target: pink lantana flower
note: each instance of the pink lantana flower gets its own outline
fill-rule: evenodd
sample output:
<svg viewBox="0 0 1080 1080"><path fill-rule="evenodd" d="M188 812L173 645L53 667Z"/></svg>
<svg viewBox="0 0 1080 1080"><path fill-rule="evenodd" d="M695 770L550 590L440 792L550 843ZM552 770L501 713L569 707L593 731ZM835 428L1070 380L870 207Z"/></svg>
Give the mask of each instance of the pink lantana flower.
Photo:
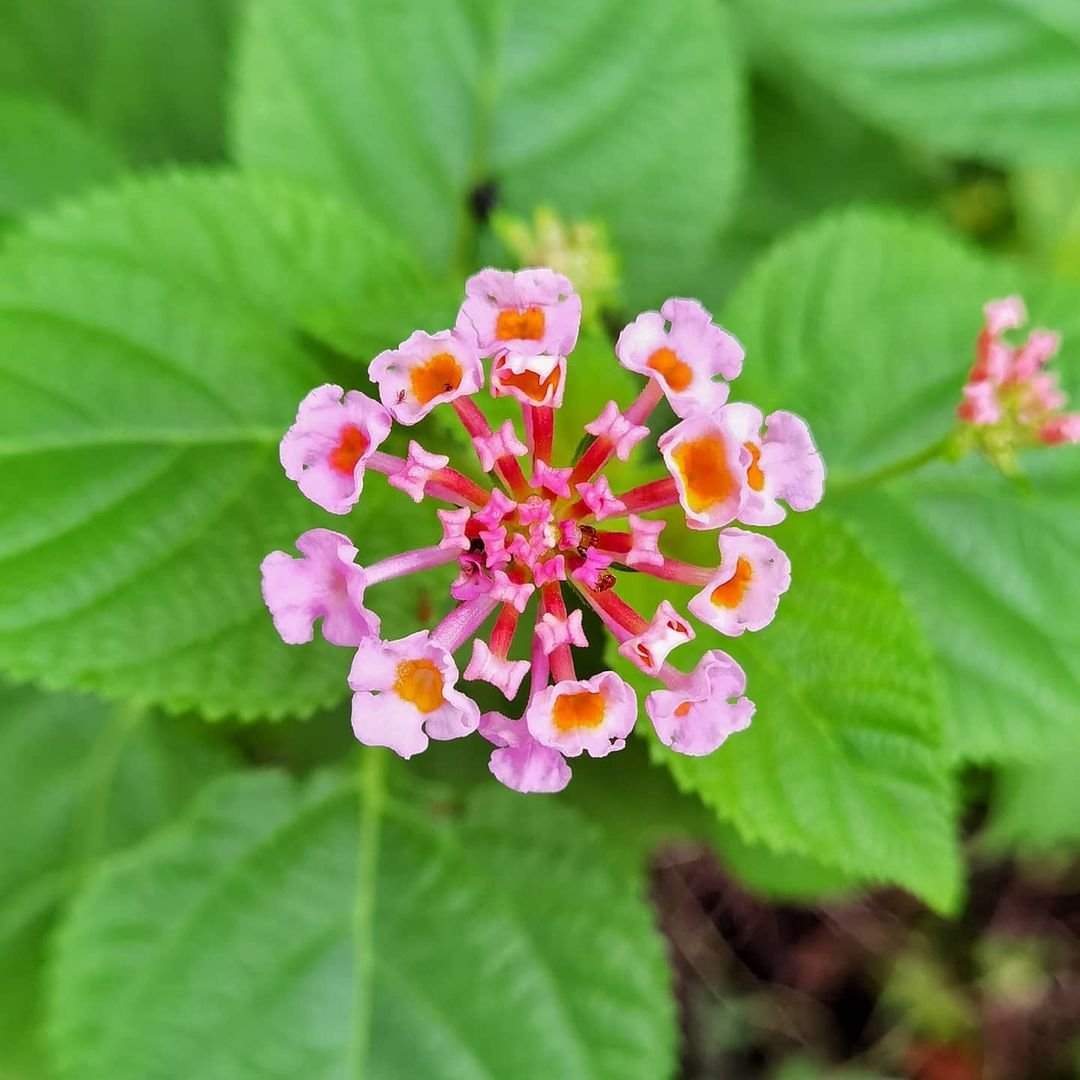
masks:
<svg viewBox="0 0 1080 1080"><path fill-rule="evenodd" d="M425 630L398 641L385 642L372 637L363 641L357 651L349 676L349 685L353 691L352 724L356 738L368 745L389 747L406 759L426 749L429 739L447 740L465 736L476 730L479 724L479 708L473 700L456 689L458 671L449 649Z"/></svg>
<svg viewBox="0 0 1080 1080"><path fill-rule="evenodd" d="M369 366L368 375L378 386L381 400L397 422L407 425L415 424L439 404L450 402L459 397L474 394L483 384L483 369L474 345L468 336L457 331L442 331L433 335L417 330L396 349L386 350L374 358Z"/></svg>
<svg viewBox="0 0 1080 1080"><path fill-rule="evenodd" d="M806 422L792 412L778 411L763 419L761 411L754 406L742 403L731 403L720 410L719 421L749 453L750 457L746 472L746 485L738 516L742 523L754 525L773 525L783 520L787 513L777 500L785 501L792 510L805 511L817 505L823 496L825 469Z"/></svg>
<svg viewBox="0 0 1080 1080"><path fill-rule="evenodd" d="M718 534L720 566L708 583L688 604L689 611L699 619L727 636L737 636L748 630L755 631L762 629L772 621L778 606L780 596L788 589L790 582L790 561L771 538L737 528L727 528Z"/></svg>
<svg viewBox="0 0 1080 1080"><path fill-rule="evenodd" d="M322 619L321 634L331 645L354 646L379 633L380 619L364 606L364 594L367 582L362 568L354 563L358 552L347 536L331 530L316 529L303 533L295 543L303 557L298 559L279 551L267 555L261 566L263 598L273 617L275 628L287 644L302 644L312 640L315 621Z"/></svg>
<svg viewBox="0 0 1080 1080"><path fill-rule="evenodd" d="M466 286L466 298L461 308L457 322L458 331L472 334L483 355L495 356L505 351L512 351L525 356L543 354L564 358L575 348L581 320L581 301L567 277L546 268L533 268L514 272L486 269L471 277Z"/></svg>
<svg viewBox="0 0 1080 1080"><path fill-rule="evenodd" d="M752 712L742 671L731 657L712 649L689 675L671 664L683 645L718 628L725 635L761 629L772 617L790 576L787 560L770 539L730 526L733 521L777 521L785 513L776 500L804 510L821 498L823 469L804 422L789 413L762 414L745 404L698 410L692 402L721 403L742 362L742 349L693 301L672 301L628 327L620 339L619 359L647 378L633 402L607 402L571 461L553 461L555 421L573 366L581 304L565 278L544 269L509 273L487 269L470 280L454 331L418 332L370 365L384 403L326 386L309 395L281 450L287 472L315 502L341 513L357 501L365 468L382 472L403 498L444 503L432 516L433 533L418 547L360 567L353 543L343 534L316 529L299 538L300 559L275 551L263 563L264 595L283 640L310 641L319 618L326 640L357 649L350 673L356 739L410 757L436 741L478 733L491 744L490 770L503 784L522 792L555 792L570 781L569 757L606 755L621 749L638 720L639 700L631 685L612 670L579 670L578 651L590 646L582 615L590 610L637 675L659 681L644 705L662 741L680 753L706 754L749 723ZM369 608L384 584L447 565L457 569L436 625L396 641L381 640L379 619ZM381 450L393 418L408 427L443 405L461 421L476 460L465 464L408 439L407 457ZM672 557L665 541L679 539L671 520L680 506L690 529L718 529L719 565L697 566ZM613 458L624 460L653 438L668 472L621 491L604 471ZM620 581L631 571L674 586L649 618L626 600ZM516 398L521 407L520 429L507 419L495 431L476 397L485 380L494 395ZM666 394L684 418L655 438L646 423ZM481 710L469 693L487 683L508 701L507 713ZM699 593L688 605L704 629L680 612L675 587Z"/></svg>
<svg viewBox="0 0 1080 1080"><path fill-rule="evenodd" d="M652 692L646 699L646 710L661 741L676 751L693 756L702 756L715 752L730 735L748 728L755 706L743 694L747 684L744 672L728 655L719 651L710 651L704 655L692 673L685 674L669 667L661 674L668 688Z"/></svg>
<svg viewBox="0 0 1080 1080"><path fill-rule="evenodd" d="M295 422L281 441L280 459L287 476L296 482L305 496L330 513L345 514L355 505L362 491L365 469L371 458L390 431L391 417L383 407L358 391L344 392L340 386L327 384L313 389L300 404Z"/></svg>
<svg viewBox="0 0 1080 1080"><path fill-rule="evenodd" d="M729 391L727 382L740 374L744 356L743 348L735 338L713 323L709 312L695 300L673 298L666 301L659 312L645 312L623 330L616 345L617 356L624 367L655 380L666 396L674 412L682 418L711 413L726 401Z"/></svg>
<svg viewBox="0 0 1080 1080"><path fill-rule="evenodd" d="M1047 330L1033 330L1021 345L1012 347L1003 335L1022 326L1027 320L1026 306L1019 296L1010 296L984 305L984 325L976 340L976 358L962 391L962 400L956 412L970 440L1005 467L1009 467L1012 451L1031 446L1080 442L1080 413L1063 413L1067 398L1059 388L1056 374L1044 370L1060 349L1061 335Z"/></svg>

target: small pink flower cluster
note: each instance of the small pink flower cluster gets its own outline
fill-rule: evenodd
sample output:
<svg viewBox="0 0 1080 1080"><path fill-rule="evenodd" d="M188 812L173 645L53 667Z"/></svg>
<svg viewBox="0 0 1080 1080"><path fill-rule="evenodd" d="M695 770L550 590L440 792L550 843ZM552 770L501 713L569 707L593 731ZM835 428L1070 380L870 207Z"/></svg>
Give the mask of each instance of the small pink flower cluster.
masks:
<svg viewBox="0 0 1080 1080"><path fill-rule="evenodd" d="M328 384L309 393L281 445L282 466L308 498L332 513L346 514L361 498L366 469L377 470L410 498L444 500L439 542L363 567L355 562L357 550L344 534L316 528L297 539L300 558L274 551L263 563L263 594L281 638L290 643L310 641L317 619L328 642L357 648L350 675L353 733L364 744L390 747L405 758L426 749L429 739L450 739L477 731L495 745L490 768L498 780L521 792L549 792L563 789L571 776L566 758L586 753L597 758L622 748L639 715L635 691L612 670L579 680L572 651L587 645L581 610L590 606L618 643L618 652L662 685L645 700L645 709L663 743L684 754L707 755L748 724L753 712L742 669L722 651L709 650L691 672L683 672L667 661L674 648L696 637L693 627L666 599L648 619L619 597L617 572L629 569L698 588L689 612L726 636L759 630L771 621L790 579L789 561L771 539L731 524L775 525L791 510L808 510L823 496L824 467L804 421L787 411L764 416L748 404L727 404L728 382L740 374L744 351L695 300L673 299L624 328L615 348L621 365L648 378L638 397L624 412L611 400L585 429L590 437L575 461L561 467L552 461L554 427L579 330L581 304L568 279L546 268L507 273L488 268L470 279L455 328L431 335L420 331L374 359L368 369L383 402ZM379 616L367 608L367 592L382 582L444 564L458 565L451 592L457 604L437 627L396 640L381 640ZM380 451L394 421L410 427L442 404L454 409L473 443L480 468L495 483L480 485L413 440L404 458ZM657 440L668 475L616 495L602 471L614 456L625 462L649 433L645 423L664 396L680 420ZM644 515L680 504L690 529L718 531L719 566L701 567L667 556L658 544L666 523ZM487 681L512 700L529 674L528 701L521 719L486 712L458 688L457 651L472 648L462 678ZM485 381L484 359L490 362L490 391L521 403L525 438L507 421L494 431L473 398ZM532 603L536 607L528 649L511 650L518 622ZM487 638L477 633L494 616Z"/></svg>
<svg viewBox="0 0 1080 1080"><path fill-rule="evenodd" d="M1061 340L1058 333L1040 329L1032 331L1023 344L1012 348L1004 339L1005 334L1022 326L1028 318L1023 300L1017 295L987 303L984 308L985 322L976 342L976 359L963 390L963 399L957 410L959 419L973 428L982 429L990 447L996 449L1035 444L1052 445L1080 442L1080 413L1062 413L1067 398L1059 388L1056 375L1045 371L1046 364L1057 354Z"/></svg>

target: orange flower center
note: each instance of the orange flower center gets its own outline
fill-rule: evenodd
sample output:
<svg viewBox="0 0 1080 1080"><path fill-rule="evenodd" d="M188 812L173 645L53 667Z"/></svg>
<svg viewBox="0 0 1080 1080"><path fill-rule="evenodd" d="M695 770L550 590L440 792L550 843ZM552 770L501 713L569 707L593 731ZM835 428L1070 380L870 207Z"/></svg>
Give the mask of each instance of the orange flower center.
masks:
<svg viewBox="0 0 1080 1080"><path fill-rule="evenodd" d="M440 708L444 703L444 680L442 674L430 659L418 659L398 662L393 690L400 698L413 704L421 713L428 714Z"/></svg>
<svg viewBox="0 0 1080 1080"><path fill-rule="evenodd" d="M680 359L670 348L662 347L654 352L648 360L646 366L664 377L671 389L676 392L682 392L690 386L693 378L693 372L691 367Z"/></svg>
<svg viewBox="0 0 1080 1080"><path fill-rule="evenodd" d="M738 557L735 571L730 579L713 590L711 594L711 601L715 606L731 609L737 607L742 601L753 574L751 563L743 557Z"/></svg>
<svg viewBox="0 0 1080 1080"><path fill-rule="evenodd" d="M446 351L434 355L413 370L410 377L412 391L413 395L420 404L426 404L439 395L457 390L460 385L463 373L460 365L454 356Z"/></svg>
<svg viewBox="0 0 1080 1080"><path fill-rule="evenodd" d="M751 459L747 472L748 485L755 491L760 491L764 488L765 478L759 466L760 453L760 447L748 441L744 446L750 453Z"/></svg>
<svg viewBox="0 0 1080 1080"><path fill-rule="evenodd" d="M580 728L594 729L604 721L605 705L604 696L597 692L581 691L575 693L563 694L556 698L553 707L553 724L560 732L567 732Z"/></svg>
<svg viewBox="0 0 1080 1080"><path fill-rule="evenodd" d="M366 451L369 445L369 441L365 434L355 425L350 424L343 428L339 437L339 443L331 452L329 456L329 463L333 469L345 475L352 476L357 463Z"/></svg>
<svg viewBox="0 0 1080 1080"><path fill-rule="evenodd" d="M681 719L687 717L693 706L693 701L687 700L677 706L674 711L675 716Z"/></svg>
<svg viewBox="0 0 1080 1080"><path fill-rule="evenodd" d="M542 308L532 307L522 311L511 309L504 309L499 312L496 324L496 336L498 340L542 340L545 328L545 315Z"/></svg>
<svg viewBox="0 0 1080 1080"><path fill-rule="evenodd" d="M736 488L736 481L727 465L723 440L715 436L706 436L680 444L673 452L674 463L682 479L688 504L694 512L704 511L729 497Z"/></svg>
<svg viewBox="0 0 1080 1080"><path fill-rule="evenodd" d="M543 402L550 391L554 392L558 388L561 369L557 365L542 382L536 373L527 369L520 374L515 374L509 371L500 373L499 380L503 385L511 386L521 391L531 400L538 402Z"/></svg>

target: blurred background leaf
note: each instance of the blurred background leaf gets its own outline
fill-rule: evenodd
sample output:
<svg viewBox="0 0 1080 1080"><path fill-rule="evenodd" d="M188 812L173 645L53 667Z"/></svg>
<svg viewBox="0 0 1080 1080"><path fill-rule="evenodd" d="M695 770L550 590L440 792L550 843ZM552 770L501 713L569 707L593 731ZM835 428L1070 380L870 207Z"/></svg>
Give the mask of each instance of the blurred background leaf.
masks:
<svg viewBox="0 0 1080 1080"><path fill-rule="evenodd" d="M374 950L372 996L355 998L351 921L358 811L349 790L325 777L302 790L279 774L253 774L215 784L186 821L94 877L61 935L55 974L55 1012L50 1034L60 1076L86 1080L123 1074L186 1078L197 1059L200 1077L339 1077L362 1002L372 1002L370 1046L355 1065L366 1076L633 1077L661 1080L673 1070L672 1010L661 949L635 881L610 860L595 832L568 808L488 791L453 831L411 808L390 807L379 842L376 878L360 881L375 902L374 931L357 947Z"/></svg>
<svg viewBox="0 0 1080 1080"><path fill-rule="evenodd" d="M90 698L46 694L0 683L0 785L8 809L0 818L0 1048L0 1076L28 1080L46 1076L41 1037L41 968L45 958L46 936L57 912L100 857L128 846L171 819L204 783L236 764L233 755L211 739L201 725L142 713L130 706L109 706Z"/></svg>
<svg viewBox="0 0 1080 1080"><path fill-rule="evenodd" d="M543 202L568 217L602 217L626 269L625 288L632 303L656 302L690 284L734 202L742 169L741 60L727 10L710 0L678 0L662 5L623 5L610 0L565 0L539 5L517 0L403 6L391 0L312 0L302 6L283 0L253 4L240 55L233 120L236 155L245 166L281 170L350 195L397 229L434 268L465 273L477 263L477 221L491 204L524 215Z"/></svg>

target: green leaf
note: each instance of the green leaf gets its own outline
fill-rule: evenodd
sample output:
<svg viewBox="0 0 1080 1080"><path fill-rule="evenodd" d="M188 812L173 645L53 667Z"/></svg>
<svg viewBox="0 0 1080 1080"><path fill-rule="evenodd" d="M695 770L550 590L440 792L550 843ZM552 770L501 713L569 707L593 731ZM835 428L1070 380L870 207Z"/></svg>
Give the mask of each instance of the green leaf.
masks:
<svg viewBox="0 0 1080 1080"><path fill-rule="evenodd" d="M0 131L4 132L0 146L0 223L79 191L105 182L120 172L122 165L116 153L73 117L46 100L3 94L0 98Z"/></svg>
<svg viewBox="0 0 1080 1080"><path fill-rule="evenodd" d="M1076 738L1071 751L1023 765L1013 764L1002 769L996 779L989 822L982 837L994 852L1017 850L1023 853L1075 853L1080 847L1080 790L1076 782ZM1075 707L1071 716L1075 727Z"/></svg>
<svg viewBox="0 0 1080 1080"><path fill-rule="evenodd" d="M87 47L94 35L93 6L90 0L51 0L46 5L35 0L0 0L0 85L0 90L49 97L76 112L85 104L85 90L92 72L93 50Z"/></svg>
<svg viewBox="0 0 1080 1080"><path fill-rule="evenodd" d="M389 806L373 876L359 885L374 901L374 925L359 954L372 964L371 1018L355 1016L350 910L356 868L356 806L350 791L323 783L303 791L279 775L262 773L221 783L199 803L191 819L98 874L75 907L58 945L50 1036L59 1079L127 1076L187 1077L197 1059L201 1078L343 1077L612 1077L666 1078L673 1070L673 1020L660 944L639 894L640 881L617 870L592 830L565 806L488 791L457 828L435 825L417 809ZM370 1051L347 1067L351 1030L370 1019Z"/></svg>
<svg viewBox="0 0 1080 1080"><path fill-rule="evenodd" d="M86 106L93 123L141 161L220 160L225 154L224 115L227 65L233 29L243 0L186 0L181 5L169 0L96 0L93 7L97 42L93 81Z"/></svg>
<svg viewBox="0 0 1080 1080"><path fill-rule="evenodd" d="M44 1075L39 1064L39 974L44 960L45 936L61 903L99 857L130 845L175 815L201 785L231 765L231 756L192 725L109 706L85 697L47 696L33 690L0 684L0 787L10 810L0 820L0 1076L21 1077Z"/></svg>
<svg viewBox="0 0 1080 1080"><path fill-rule="evenodd" d="M359 212L280 181L247 180L226 175L149 180L68 208L11 240L0 262L0 450L8 477L0 492L0 664L19 677L206 713L277 716L308 713L343 694L348 653L322 645L290 650L278 641L259 596L259 562L269 550L289 547L302 530L320 525L351 530L365 561L423 543L435 527L428 507L419 508L376 476L369 477L362 510L349 522L323 514L301 497L277 463L277 444L306 391L332 377L365 386L360 366L344 365L324 343L341 342L364 356L398 341L432 314L432 295L409 259ZM389 633L414 627L415 588L391 584L380 596Z"/></svg>
<svg viewBox="0 0 1080 1080"><path fill-rule="evenodd" d="M908 137L949 152L1005 162L1076 163L1080 158L1080 145L1073 136L1080 121L1080 10L1072 0L894 0L887 3L867 3L863 0L742 0L740 7L746 18L783 54L847 100L852 108Z"/></svg>
<svg viewBox="0 0 1080 1080"><path fill-rule="evenodd" d="M551 204L564 218L601 218L610 225L632 301L661 299L688 282L732 205L742 156L739 58L725 10L709 0L677 0L665 5L625 5L612 0L560 0L540 5L522 0L460 0L438 5L402 5L390 0L315 0L302 6L286 0L253 4L242 45L234 116L235 148L242 163L298 175L352 195L411 239L435 268L469 270L476 256L468 194L477 185L495 183L500 207L528 215L538 203Z"/></svg>
<svg viewBox="0 0 1080 1080"><path fill-rule="evenodd" d="M1038 755L1064 732L1080 692L1080 627L1070 615L1080 603L1080 553L1072 539L1080 502L1080 452L1070 447L1035 453L1025 459L1026 483L1009 483L980 461L919 471L861 488L859 483L930 447L950 431L986 300L1019 290L1030 300L1035 323L1059 327L1067 333L1064 354L1056 364L1069 384L1080 382L1080 311L1075 286L1049 285L980 258L933 228L888 215L854 212L823 221L773 250L731 299L724 320L748 347L748 362L737 393L766 409L791 408L809 419L830 470L826 504L861 536L866 552L897 581L930 642L944 676L946 744L955 757L980 759Z"/></svg>
<svg viewBox="0 0 1080 1080"><path fill-rule="evenodd" d="M941 745L939 689L921 636L898 591L840 523L817 511L786 522L774 535L792 561L793 582L773 623L764 631L729 640L699 625L696 640L680 649L673 659L685 671L710 647L727 651L744 667L757 712L749 729L731 737L717 753L701 758L682 756L653 744L681 787L696 794L750 843L830 865L855 878L900 883L943 912L955 909L960 887L951 780ZM661 599L690 591L641 574L621 582L620 590L641 611L650 614ZM688 537L679 555L705 565L717 558L713 535ZM643 694L657 685L620 659L621 670Z"/></svg>

